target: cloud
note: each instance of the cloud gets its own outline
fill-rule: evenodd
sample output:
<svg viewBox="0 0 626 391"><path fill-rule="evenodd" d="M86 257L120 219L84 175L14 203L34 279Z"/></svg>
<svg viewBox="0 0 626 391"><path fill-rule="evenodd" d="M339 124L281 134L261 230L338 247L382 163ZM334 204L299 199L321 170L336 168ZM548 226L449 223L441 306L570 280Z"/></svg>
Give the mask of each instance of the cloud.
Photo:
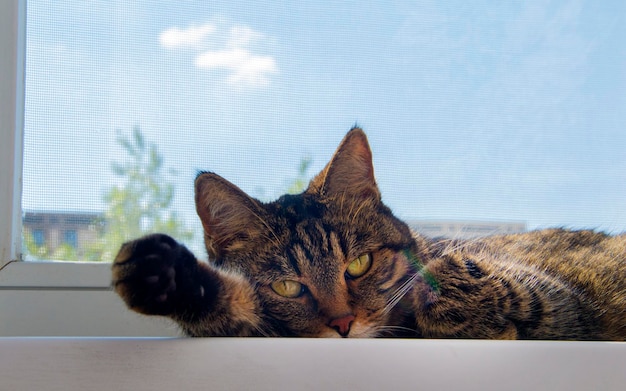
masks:
<svg viewBox="0 0 626 391"><path fill-rule="evenodd" d="M270 83L269 75L279 73L275 58L271 56L254 54L249 47L263 44L265 36L249 27L241 25L236 25L225 31L221 31L213 24L208 23L198 26L191 26L185 29L180 29L176 27L168 29L162 32L159 37L160 44L165 48L172 49L187 47L197 50L194 63L197 68L209 70L226 70L228 74L226 81L231 84L242 84L254 86L264 86ZM207 46L217 47L217 50L205 50Z"/></svg>
<svg viewBox="0 0 626 391"><path fill-rule="evenodd" d="M223 68L229 70L230 74L227 79L228 82L234 84L244 83L252 85L267 85L269 81L268 75L277 72L277 66L274 58L270 56L260 56L254 55L245 49L239 48L217 51L208 51L201 54L196 57L195 64L198 68L213 69Z"/></svg>
<svg viewBox="0 0 626 391"><path fill-rule="evenodd" d="M237 25L230 29L230 34L229 45L233 46L238 47L246 46L253 43L258 40L264 38L264 35L246 26Z"/></svg>
<svg viewBox="0 0 626 391"><path fill-rule="evenodd" d="M215 25L208 23L198 26L193 25L185 29L180 29L176 27L168 29L162 32L159 37L159 41L161 45L167 48L188 47L193 47L197 48L202 47L207 37L216 31Z"/></svg>

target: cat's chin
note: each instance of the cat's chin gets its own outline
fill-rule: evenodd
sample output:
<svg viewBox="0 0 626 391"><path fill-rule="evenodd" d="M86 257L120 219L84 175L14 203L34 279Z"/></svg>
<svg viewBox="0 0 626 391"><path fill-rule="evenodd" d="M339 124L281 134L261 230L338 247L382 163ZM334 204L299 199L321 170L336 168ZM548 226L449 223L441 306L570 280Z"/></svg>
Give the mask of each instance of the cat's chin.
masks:
<svg viewBox="0 0 626 391"><path fill-rule="evenodd" d="M376 328L366 324L356 321L352 326L347 338L373 338L377 337ZM338 333L333 329L329 329L322 332L318 337L323 338L344 338Z"/></svg>
<svg viewBox="0 0 626 391"><path fill-rule="evenodd" d="M374 328L367 326L366 326L362 328L355 327L348 336L350 338L374 338L378 336Z"/></svg>

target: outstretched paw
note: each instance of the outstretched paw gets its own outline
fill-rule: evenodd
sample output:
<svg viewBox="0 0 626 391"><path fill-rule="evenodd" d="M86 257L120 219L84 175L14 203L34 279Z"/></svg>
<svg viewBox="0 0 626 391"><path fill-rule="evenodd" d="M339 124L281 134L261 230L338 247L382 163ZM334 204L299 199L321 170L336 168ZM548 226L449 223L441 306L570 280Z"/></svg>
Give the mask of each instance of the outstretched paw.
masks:
<svg viewBox="0 0 626 391"><path fill-rule="evenodd" d="M130 308L138 312L150 315L172 315L181 310L185 303L190 304L196 299L202 300L206 291L194 276L197 272L198 264L192 253L172 238L163 234L154 234L123 244L115 259L112 268L113 274L112 283L115 290L122 298Z"/></svg>

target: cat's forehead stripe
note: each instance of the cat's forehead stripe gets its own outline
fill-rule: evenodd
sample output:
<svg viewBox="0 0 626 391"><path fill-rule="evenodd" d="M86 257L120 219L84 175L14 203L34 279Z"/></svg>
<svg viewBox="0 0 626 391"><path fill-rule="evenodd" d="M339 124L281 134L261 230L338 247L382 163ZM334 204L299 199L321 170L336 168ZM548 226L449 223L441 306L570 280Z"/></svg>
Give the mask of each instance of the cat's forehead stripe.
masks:
<svg viewBox="0 0 626 391"><path fill-rule="evenodd" d="M332 251L337 257L341 256L345 260L343 261L347 261L345 253L338 236L335 232L331 232L329 236L330 238L330 243L333 251Z"/></svg>
<svg viewBox="0 0 626 391"><path fill-rule="evenodd" d="M329 226L318 221L308 221L296 226L295 233L290 240L289 261L293 270L300 275L304 272L315 273L316 268L328 267L328 260L334 260L345 261L346 255L340 236Z"/></svg>
<svg viewBox="0 0 626 391"><path fill-rule="evenodd" d="M309 251L300 245L297 244L292 247L291 253L289 257L290 264L298 276L302 275L301 265L304 266L302 260L309 259L311 255Z"/></svg>

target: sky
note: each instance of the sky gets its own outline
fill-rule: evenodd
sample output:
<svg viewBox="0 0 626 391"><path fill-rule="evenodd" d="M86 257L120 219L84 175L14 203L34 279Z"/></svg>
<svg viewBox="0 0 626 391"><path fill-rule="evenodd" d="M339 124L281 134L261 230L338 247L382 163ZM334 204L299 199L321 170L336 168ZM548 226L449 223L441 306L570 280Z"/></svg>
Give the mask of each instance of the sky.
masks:
<svg viewBox="0 0 626 391"><path fill-rule="evenodd" d="M300 160L311 157L310 177L324 166L347 131L356 123L366 131L373 151L376 177L385 202L404 220L473 220L525 222L529 229L550 227L593 228L615 233L626 231L626 42L626 1L315 1L130 1L29 0L27 26L25 148L23 209L28 210L103 211L103 193L116 182L110 166L126 158L115 140L117 129L128 134L138 125L148 140L157 143L168 170L164 178L176 185L175 207L190 225L200 230L193 203L193 180L198 170L215 171L255 197L268 201L283 193L296 175Z"/></svg>

